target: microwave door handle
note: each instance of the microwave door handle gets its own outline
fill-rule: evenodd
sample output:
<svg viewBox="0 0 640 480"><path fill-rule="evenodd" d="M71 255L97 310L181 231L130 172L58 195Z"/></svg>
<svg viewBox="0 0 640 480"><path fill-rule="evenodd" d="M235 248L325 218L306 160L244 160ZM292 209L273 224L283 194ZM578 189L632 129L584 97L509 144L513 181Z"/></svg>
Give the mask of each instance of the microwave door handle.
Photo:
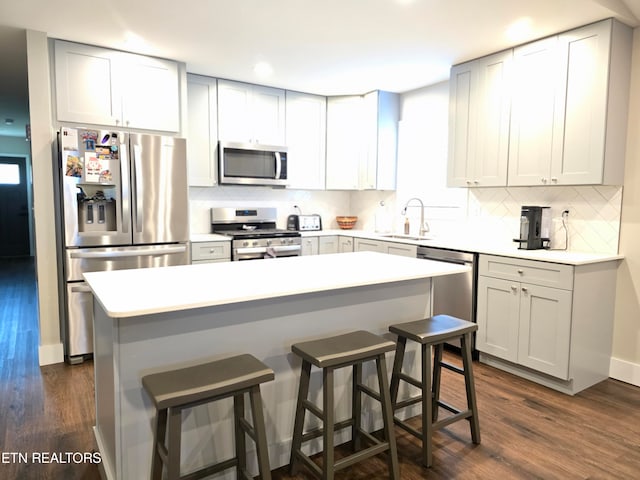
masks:
<svg viewBox="0 0 640 480"><path fill-rule="evenodd" d="M276 166L275 179L280 179L281 171L281 157L280 152L275 152Z"/></svg>
<svg viewBox="0 0 640 480"><path fill-rule="evenodd" d="M121 186L122 186L121 193L120 211L122 226L122 233L128 233L129 231L131 219L130 210L130 201L131 197L130 192L130 179L129 162L127 145L124 141L120 145L121 158L120 162Z"/></svg>
<svg viewBox="0 0 640 480"><path fill-rule="evenodd" d="M142 232L143 218L143 208L144 210L143 201L144 189L142 179L140 161L142 154L142 147L138 144L133 145L133 152L132 159L136 190L133 200L135 204L135 226L136 232Z"/></svg>

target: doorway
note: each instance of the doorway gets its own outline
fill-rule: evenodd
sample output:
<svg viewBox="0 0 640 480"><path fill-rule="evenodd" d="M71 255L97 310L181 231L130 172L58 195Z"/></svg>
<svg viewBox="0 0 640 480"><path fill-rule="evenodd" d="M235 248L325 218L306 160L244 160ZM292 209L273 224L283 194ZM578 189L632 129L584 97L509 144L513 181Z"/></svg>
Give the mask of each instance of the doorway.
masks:
<svg viewBox="0 0 640 480"><path fill-rule="evenodd" d="M27 161L22 157L8 157L0 156L0 257L21 257L30 255L30 240L28 188Z"/></svg>

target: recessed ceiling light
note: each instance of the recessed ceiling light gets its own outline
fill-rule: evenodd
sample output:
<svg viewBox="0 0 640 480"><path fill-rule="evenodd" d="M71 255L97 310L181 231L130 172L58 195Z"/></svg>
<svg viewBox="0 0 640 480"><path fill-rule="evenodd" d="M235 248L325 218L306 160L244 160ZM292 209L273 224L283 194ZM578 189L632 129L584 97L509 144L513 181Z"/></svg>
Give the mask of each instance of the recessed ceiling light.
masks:
<svg viewBox="0 0 640 480"><path fill-rule="evenodd" d="M264 78L269 76L273 73L273 69L271 65L269 63L263 61L257 62L254 67L254 71L259 77Z"/></svg>

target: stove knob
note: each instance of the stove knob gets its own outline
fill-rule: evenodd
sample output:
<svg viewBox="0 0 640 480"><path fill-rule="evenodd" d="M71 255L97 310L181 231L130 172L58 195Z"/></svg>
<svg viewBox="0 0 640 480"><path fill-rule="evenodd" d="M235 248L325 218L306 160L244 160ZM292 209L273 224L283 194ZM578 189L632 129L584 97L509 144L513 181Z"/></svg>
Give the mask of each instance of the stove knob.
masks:
<svg viewBox="0 0 640 480"><path fill-rule="evenodd" d="M272 244L272 240L267 240L266 243L267 246L270 246Z"/></svg>
<svg viewBox="0 0 640 480"><path fill-rule="evenodd" d="M293 240L291 237L288 241L289 244L293 244Z"/></svg>
<svg viewBox="0 0 640 480"><path fill-rule="evenodd" d="M242 247L246 247L250 244L249 243L248 241L243 241L242 245L244 246Z"/></svg>
<svg viewBox="0 0 640 480"><path fill-rule="evenodd" d="M253 241L252 244L253 246L257 246L258 244L258 242L257 241Z"/></svg>

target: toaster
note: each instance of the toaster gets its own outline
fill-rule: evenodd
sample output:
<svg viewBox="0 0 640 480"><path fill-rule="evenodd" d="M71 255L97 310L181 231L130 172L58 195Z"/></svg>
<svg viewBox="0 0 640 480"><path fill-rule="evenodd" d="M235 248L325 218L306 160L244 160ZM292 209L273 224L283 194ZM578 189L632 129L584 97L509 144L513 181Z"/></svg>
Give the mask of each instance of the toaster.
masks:
<svg viewBox="0 0 640 480"><path fill-rule="evenodd" d="M289 215L287 221L287 230L300 231L317 231L322 230L322 223L320 215L316 214L309 215Z"/></svg>

